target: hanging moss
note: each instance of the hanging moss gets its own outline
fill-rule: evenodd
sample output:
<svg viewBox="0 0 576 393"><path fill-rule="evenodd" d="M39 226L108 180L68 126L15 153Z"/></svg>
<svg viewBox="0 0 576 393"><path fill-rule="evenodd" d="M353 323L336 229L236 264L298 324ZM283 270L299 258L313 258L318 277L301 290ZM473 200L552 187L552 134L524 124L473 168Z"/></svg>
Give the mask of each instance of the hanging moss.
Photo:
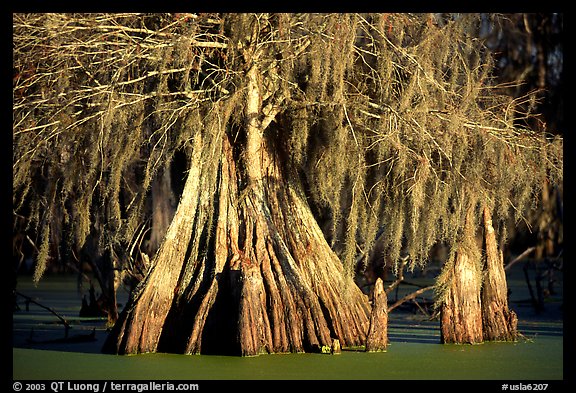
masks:
<svg viewBox="0 0 576 393"><path fill-rule="evenodd" d="M82 245L96 222L107 222L112 243L125 245L149 217L146 203L152 181L178 150L187 152L197 134L203 136L203 164L210 168L204 185L212 188L217 173L219 133L228 132L235 152L241 158L245 141L244 112L239 98L246 94L246 75L251 60L258 62L263 114L257 121L266 121L264 108L275 115L264 135L281 140L276 145L287 169L305 180L310 203L331 218L332 243L350 273L361 250L368 252L382 229L385 255L397 262L403 250L410 254L411 267L424 265L433 246L441 241L455 246L464 221L460 207L482 198L494 205L494 221L522 220L536 199L543 180L562 182L562 139L551 141L542 135L515 125L515 119L532 115L515 112L516 104L499 92L491 77L493 62L478 37L479 15L391 14L88 14L14 14L13 200L17 209L30 200L30 223L44 239L59 218L39 214L51 205L61 205L77 245ZM48 184L56 179L37 180L39 171L54 167L63 167L51 189Z"/></svg>

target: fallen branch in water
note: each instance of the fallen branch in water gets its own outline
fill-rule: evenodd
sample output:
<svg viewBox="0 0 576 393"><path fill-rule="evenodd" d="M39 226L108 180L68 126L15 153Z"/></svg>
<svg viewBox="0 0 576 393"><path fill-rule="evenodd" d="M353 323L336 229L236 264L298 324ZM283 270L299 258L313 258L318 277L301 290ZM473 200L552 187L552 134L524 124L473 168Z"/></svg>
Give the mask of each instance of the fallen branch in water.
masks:
<svg viewBox="0 0 576 393"><path fill-rule="evenodd" d="M65 337L68 337L68 330L70 329L70 325L68 321L62 316L57 313L51 308L44 305L36 301L30 297L19 292L15 290L14 293L19 296L23 297L26 301L26 310L28 311L29 307L29 303L32 303L38 305L38 306L47 310L58 318L63 324L65 328Z"/></svg>

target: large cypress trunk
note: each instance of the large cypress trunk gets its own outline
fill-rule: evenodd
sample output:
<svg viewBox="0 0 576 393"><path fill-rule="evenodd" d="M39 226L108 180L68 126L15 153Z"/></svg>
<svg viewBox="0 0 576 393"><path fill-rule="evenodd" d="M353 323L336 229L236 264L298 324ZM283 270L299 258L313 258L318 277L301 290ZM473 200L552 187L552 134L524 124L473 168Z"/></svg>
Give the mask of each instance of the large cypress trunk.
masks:
<svg viewBox="0 0 576 393"><path fill-rule="evenodd" d="M502 250L498 245L494 229L492 223L491 213L489 207L484 207L483 216L484 223L485 251L486 260L485 258L484 276L482 290L482 315L484 336L484 340L489 341L514 341L517 337L517 318L516 313L508 308L507 289L506 276L505 275Z"/></svg>
<svg viewBox="0 0 576 393"><path fill-rule="evenodd" d="M211 220L200 204L206 198L199 185L200 174L192 166L177 212L150 271L107 340L105 351L125 354L146 352L217 353L255 355L264 352L291 352L312 351L324 345L331 345L333 337L344 346L364 345L368 325L369 305L366 297L344 272L340 261L326 242L300 190L284 180L276 162L267 160L266 175L259 184L254 183L240 192L237 188L239 174L235 165L231 146L225 136L222 144L223 154L216 198L218 208ZM215 231L210 237L206 230L213 226Z"/></svg>
<svg viewBox="0 0 576 393"><path fill-rule="evenodd" d="M278 152L264 136L265 124L262 120L256 72L253 67L248 73L248 86L246 96L246 137L241 153L235 152L226 133L215 139L217 144L204 149L200 135L195 136L190 170L178 208L151 268L105 343L104 351L123 354L148 352L215 353L249 356L266 353L315 351L337 339L344 346L356 346L365 344L370 308L367 298L345 272L339 259L329 246L312 214L297 176L291 176L279 162ZM202 169L207 165L203 155L207 150L220 152L217 174L213 179Z"/></svg>

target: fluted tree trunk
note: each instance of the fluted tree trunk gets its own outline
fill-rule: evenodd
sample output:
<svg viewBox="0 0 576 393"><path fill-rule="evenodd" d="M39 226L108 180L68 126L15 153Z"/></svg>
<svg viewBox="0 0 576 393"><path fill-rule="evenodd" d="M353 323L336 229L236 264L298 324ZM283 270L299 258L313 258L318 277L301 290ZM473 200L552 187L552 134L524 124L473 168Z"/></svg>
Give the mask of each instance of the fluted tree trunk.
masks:
<svg viewBox="0 0 576 393"><path fill-rule="evenodd" d="M211 178L205 171L203 142L198 134L195 138L189 173L177 211L149 272L104 345L105 352L126 354L148 352L204 353L219 353L249 356L265 353L314 351L336 339L344 346L356 346L365 344L369 312L368 299L345 273L340 260L328 245L306 201L301 185L285 173L271 141L263 134L278 109L261 107L261 91L257 81L258 71L254 65L247 73L248 82L245 96L246 140L242 154L236 154L225 131L215 139L220 156L214 184L208 184Z"/></svg>
<svg viewBox="0 0 576 393"><path fill-rule="evenodd" d="M449 295L446 299L442 309L441 318L441 339L442 343L479 343L483 341L482 320L480 297L480 281L475 270L475 262L464 252L459 252L451 272L453 279L450 285Z"/></svg>

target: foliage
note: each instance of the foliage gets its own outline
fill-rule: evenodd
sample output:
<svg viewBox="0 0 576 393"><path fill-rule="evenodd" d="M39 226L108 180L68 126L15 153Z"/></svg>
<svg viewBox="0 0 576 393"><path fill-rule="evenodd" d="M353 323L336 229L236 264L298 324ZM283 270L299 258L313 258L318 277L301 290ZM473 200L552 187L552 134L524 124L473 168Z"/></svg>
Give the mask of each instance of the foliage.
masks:
<svg viewBox="0 0 576 393"><path fill-rule="evenodd" d="M500 93L492 78L493 63L479 36L479 15L393 14L221 14L13 14L14 53L13 198L16 214L29 204L29 225L42 235L44 252L51 236L62 225L69 229L68 242L80 248L91 233L98 233L100 248L128 247L147 215L145 208L149 187L157 172L179 149L192 155L192 140L201 136L202 162L214 169L202 184L215 184L220 130L228 133L241 162L245 133L241 95L246 91L246 53L258 53L264 119L271 113L266 136L275 139L279 155L294 181L305 181L311 205L319 218L332 222L328 235L350 273L354 269L358 251L368 252L382 229L386 257L397 262L403 250L411 256L411 268L426 263L431 246L443 241L453 249L464 235L465 206L491 205L499 223L511 216L517 221L534 204L543 181L562 182L562 139L518 126L517 119L534 115L518 111L519 103L530 98L510 99ZM40 252L36 277L40 278L49 255Z"/></svg>

